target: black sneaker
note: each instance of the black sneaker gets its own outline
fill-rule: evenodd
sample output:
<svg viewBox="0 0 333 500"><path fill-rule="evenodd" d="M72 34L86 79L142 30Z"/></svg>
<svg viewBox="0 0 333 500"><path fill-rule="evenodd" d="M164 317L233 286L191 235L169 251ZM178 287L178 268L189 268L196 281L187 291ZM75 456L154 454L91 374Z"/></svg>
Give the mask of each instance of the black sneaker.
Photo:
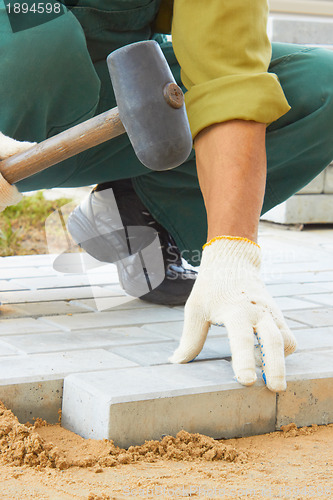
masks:
<svg viewBox="0 0 333 500"><path fill-rule="evenodd" d="M67 222L68 230L75 241L88 253L98 260L116 264L121 285L128 294L156 304L175 305L184 305L192 289L197 273L184 267L180 252L173 238L151 215L135 192L130 179L99 184L81 203L70 215Z"/></svg>

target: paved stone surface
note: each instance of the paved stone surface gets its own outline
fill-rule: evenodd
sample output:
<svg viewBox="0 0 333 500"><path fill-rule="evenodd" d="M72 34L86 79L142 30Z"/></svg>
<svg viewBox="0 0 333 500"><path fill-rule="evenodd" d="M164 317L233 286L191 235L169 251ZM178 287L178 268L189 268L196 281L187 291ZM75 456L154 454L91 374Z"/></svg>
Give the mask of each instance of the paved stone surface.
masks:
<svg viewBox="0 0 333 500"><path fill-rule="evenodd" d="M201 432L216 437L229 437L269 432L292 420L298 425L333 422L333 230L325 227L311 227L301 232L263 222L260 227L260 243L264 254L263 276L269 290L283 311L287 322L298 340L298 352L286 359L288 387L286 392L277 396L266 389L258 371L258 380L252 388L241 387L234 379L230 359L230 350L226 328L211 326L205 346L194 362L183 365L170 365L167 359L178 344L183 325L183 307L156 306L125 295L118 282L115 266L108 267L108 274L103 273L103 266L94 269L88 276L83 273L60 273L51 266L56 256L0 257L0 399L17 413L22 422L38 416L57 423L59 408L63 410L63 425L87 437L113 439L121 446L140 443L147 439L160 438L162 434L174 433L183 428L192 432Z"/></svg>
<svg viewBox="0 0 333 500"><path fill-rule="evenodd" d="M88 438L112 438L117 445L127 447L132 444L141 444L146 439L160 439L163 434L174 434L183 428L190 432L201 432L218 438L269 432L273 430L275 425L275 395L263 389L262 382L246 391L234 381L230 364L223 360L202 362L198 361L184 365L163 365L154 367L136 368L131 371L108 372L107 377L100 374L87 374L81 376L70 376L65 380L63 407L63 425Z"/></svg>

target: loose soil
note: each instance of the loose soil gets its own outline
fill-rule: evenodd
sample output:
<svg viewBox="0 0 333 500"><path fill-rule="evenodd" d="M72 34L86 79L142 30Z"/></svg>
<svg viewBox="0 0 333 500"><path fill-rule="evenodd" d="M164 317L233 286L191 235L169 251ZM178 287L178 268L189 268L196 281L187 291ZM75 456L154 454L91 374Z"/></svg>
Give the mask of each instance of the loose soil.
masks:
<svg viewBox="0 0 333 500"><path fill-rule="evenodd" d="M50 425L38 419L34 424L20 424L14 414L0 403L0 499L21 500L97 500L153 498L193 498L206 500L215 498L234 499L252 498L259 499L273 498L320 499L333 499L333 457L332 453L333 425L297 428L293 423L282 427L280 431L265 435L229 440L215 440L206 436L180 431L176 437L166 436L159 441L148 441L141 446L133 446L126 450L118 447L108 440L86 440L58 425Z"/></svg>

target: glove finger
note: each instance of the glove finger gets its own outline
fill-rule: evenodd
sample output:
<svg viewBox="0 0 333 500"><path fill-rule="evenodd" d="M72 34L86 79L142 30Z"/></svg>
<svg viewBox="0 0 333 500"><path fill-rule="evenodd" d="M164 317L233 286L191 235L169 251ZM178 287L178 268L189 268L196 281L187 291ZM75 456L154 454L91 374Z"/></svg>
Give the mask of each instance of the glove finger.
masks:
<svg viewBox="0 0 333 500"><path fill-rule="evenodd" d="M285 357L291 354L295 351L297 347L297 343L294 335L291 331L286 322L281 311L278 309L274 309L272 312L274 320L278 327L282 335L284 343L284 353Z"/></svg>
<svg viewBox="0 0 333 500"><path fill-rule="evenodd" d="M200 308L195 307L190 304L186 304L184 314L184 324L179 346L168 360L170 363L185 363L194 359L201 351L205 343L210 325L209 321L206 321Z"/></svg>
<svg viewBox="0 0 333 500"><path fill-rule="evenodd" d="M255 370L254 345L253 327L246 316L239 315L236 317L225 319L225 324L228 334L232 356L232 365L237 381L243 385L250 386L255 382L257 378Z"/></svg>
<svg viewBox="0 0 333 500"><path fill-rule="evenodd" d="M286 390L284 351L284 344L282 335L270 313L266 312L262 317L256 326L256 335L258 339L262 363L262 372L263 378L267 386L271 391L276 392Z"/></svg>

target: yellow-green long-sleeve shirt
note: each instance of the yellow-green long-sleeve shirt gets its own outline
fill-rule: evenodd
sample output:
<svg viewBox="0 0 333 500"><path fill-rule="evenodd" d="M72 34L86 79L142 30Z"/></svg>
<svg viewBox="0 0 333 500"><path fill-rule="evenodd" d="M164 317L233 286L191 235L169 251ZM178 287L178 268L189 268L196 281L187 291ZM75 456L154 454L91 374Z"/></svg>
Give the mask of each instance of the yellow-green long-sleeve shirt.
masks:
<svg viewBox="0 0 333 500"><path fill-rule="evenodd" d="M234 119L252 120L265 123L271 123L287 112L289 107L276 76L268 71L271 55L271 45L266 32L268 9L268 0L78 0L72 10L83 27L91 56L94 62L106 59L108 53L123 45L150 38L155 33L172 33L172 40L175 54L181 67L181 78L187 90L185 99L193 137L209 125Z"/></svg>
<svg viewBox="0 0 333 500"><path fill-rule="evenodd" d="M169 32L172 23L172 38L174 50L181 68L182 81L188 90L186 94L186 104L193 137L204 128L214 123L236 119L251 120L268 124L276 120L290 109L276 75L267 72L271 56L271 45L266 32L268 12L267 0L206 0L162 0L156 23L156 31Z"/></svg>

